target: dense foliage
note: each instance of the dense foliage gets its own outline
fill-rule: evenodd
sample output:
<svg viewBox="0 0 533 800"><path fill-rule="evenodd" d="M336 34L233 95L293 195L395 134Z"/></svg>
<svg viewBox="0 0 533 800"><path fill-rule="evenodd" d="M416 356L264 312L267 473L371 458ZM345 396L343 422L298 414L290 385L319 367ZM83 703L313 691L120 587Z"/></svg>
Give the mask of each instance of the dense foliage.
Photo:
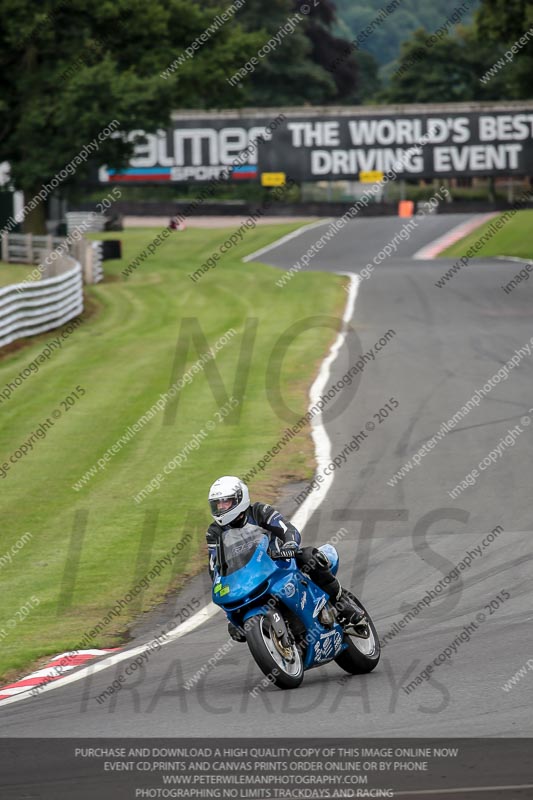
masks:
<svg viewBox="0 0 533 800"><path fill-rule="evenodd" d="M533 95L533 36L508 63L484 81L487 70L529 29L533 32L533 0L482 0L472 22L471 15L479 0L463 0L460 17L445 0L387 0L365 0L360 4L349 0L329 0L223 0L105 0L91 5L82 0L46 0L39 5L27 0L0 0L3 24L0 35L0 162L9 161L15 186L33 194L70 161L113 120L119 120L121 132L166 127L173 109L379 102L422 102L527 98ZM132 138L117 134L100 143L95 161L119 168L126 162L132 148ZM64 181L62 189L85 180L91 168L91 158ZM26 221L35 230L43 225L42 207ZM380 14L383 18L362 41L356 39ZM229 21L219 20L232 7ZM242 77L233 82L229 79L241 70ZM379 12L392 2L392 11Z"/></svg>

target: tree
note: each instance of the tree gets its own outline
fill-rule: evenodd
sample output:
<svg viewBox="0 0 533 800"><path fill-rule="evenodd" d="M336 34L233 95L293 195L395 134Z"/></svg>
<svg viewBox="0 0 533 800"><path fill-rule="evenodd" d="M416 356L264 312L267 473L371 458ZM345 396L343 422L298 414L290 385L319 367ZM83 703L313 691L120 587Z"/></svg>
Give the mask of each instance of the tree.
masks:
<svg viewBox="0 0 533 800"><path fill-rule="evenodd" d="M481 5L476 17L476 23L480 35L494 43L508 43L519 39L530 26L533 21L533 3L529 0L481 0Z"/></svg>
<svg viewBox="0 0 533 800"><path fill-rule="evenodd" d="M243 98L252 105L263 106L313 104L330 104L340 101L355 90L357 83L357 72L355 60L351 58L339 69L333 72L327 68L348 45L347 41L334 35L331 30L336 20L335 6L328 0L311 0L307 3L297 0L249 0L241 15L242 23L249 32L260 28L264 31L262 47L279 36L278 41L268 54L260 60L253 72L242 81Z"/></svg>
<svg viewBox="0 0 533 800"><path fill-rule="evenodd" d="M233 105L234 91L226 79L260 47L263 38L256 32L246 32L235 19L217 29L199 49L184 57L184 52L226 6L210 8L184 0L106 0L93 4L80 0L56 0L39 5L27 0L1 0L0 7L3 22L0 45L0 161L10 162L13 185L25 192L26 201L35 196L115 119L124 133L138 129L153 131L168 124L172 110L181 107L207 107ZM95 164L107 163L116 168L126 165L134 144L116 133L98 144L96 156L76 167L75 173L61 182L61 190L87 178ZM40 202L25 220L25 230L44 231L44 204ZM161 75L179 56L183 62L166 78Z"/></svg>
<svg viewBox="0 0 533 800"><path fill-rule="evenodd" d="M533 3L529 0L483 0L472 24L467 27L460 26L431 44L429 31L420 29L403 45L399 65L389 71L390 84L380 95L381 100L387 102L430 102L528 99L533 95L533 38L493 70L500 58L533 27Z"/></svg>
<svg viewBox="0 0 533 800"><path fill-rule="evenodd" d="M362 43L362 50L371 53L382 67L392 64L399 58L402 44L413 36L414 32L421 28L433 32L443 25L453 12L454 7L460 4L452 4L447 0L401 0L396 7L387 0L337 0L338 32L345 38L353 39L370 25L372 30ZM473 11L477 6L480 0L470 0L469 7L461 21L465 24L471 20ZM382 15L382 10L392 9L385 19Z"/></svg>
<svg viewBox="0 0 533 800"><path fill-rule="evenodd" d="M381 83L379 76L379 65L370 53L360 49L352 43L349 48L343 48L344 57L341 63L338 63L339 57L332 62L335 73L340 73L341 80L344 72L349 76L356 71L357 77L357 85L350 91L344 92L338 103L345 105L359 105L373 101L380 91Z"/></svg>
<svg viewBox="0 0 533 800"><path fill-rule="evenodd" d="M296 0L171 0L102 0L94 5L83 0L46 0L40 6L28 0L0 0L3 24L0 41L0 159L10 163L13 184L25 192L26 200L33 200L91 142L113 121L118 120L120 129L98 143L98 152L60 182L60 192L68 193L69 188L83 183L97 164L105 163L117 169L126 165L136 142L125 134L139 129L149 132L168 125L171 111L181 108L222 108L256 104L266 106L335 102L355 91L356 69L353 58L335 75L326 70L326 60L334 58L346 43L329 32L336 18L331 0L310 0L308 6ZM297 19L293 31L285 34L254 72L236 86L229 81L291 17ZM24 221L26 230L44 231L45 203L40 201ZM220 23L220 15L230 7L234 9L229 21Z"/></svg>
<svg viewBox="0 0 533 800"><path fill-rule="evenodd" d="M519 40L529 31L533 30L533 2L529 0L483 0L476 18L476 23L479 41L488 44L492 54L488 68L517 42L519 49L505 65L502 70L502 86L506 99L529 99L533 97L533 38L523 45L519 44Z"/></svg>
<svg viewBox="0 0 533 800"><path fill-rule="evenodd" d="M455 36L444 37L433 43L430 38L431 34L423 29L416 31L414 36L403 45L399 65L391 75L389 86L379 95L382 101L392 103L427 103L472 101L479 100L498 100L505 90L503 75L497 75L486 85L479 80L494 59L494 52L489 43L480 41L474 28L460 28Z"/></svg>

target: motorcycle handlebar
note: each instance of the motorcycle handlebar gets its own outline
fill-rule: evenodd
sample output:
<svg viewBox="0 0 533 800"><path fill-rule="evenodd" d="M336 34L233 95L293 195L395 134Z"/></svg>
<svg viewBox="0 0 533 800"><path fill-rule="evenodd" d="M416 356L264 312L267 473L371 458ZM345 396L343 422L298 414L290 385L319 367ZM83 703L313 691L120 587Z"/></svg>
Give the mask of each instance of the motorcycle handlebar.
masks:
<svg viewBox="0 0 533 800"><path fill-rule="evenodd" d="M269 554L271 559L274 560L293 558L301 552L299 548L298 549L294 548L280 548L280 551L270 551Z"/></svg>

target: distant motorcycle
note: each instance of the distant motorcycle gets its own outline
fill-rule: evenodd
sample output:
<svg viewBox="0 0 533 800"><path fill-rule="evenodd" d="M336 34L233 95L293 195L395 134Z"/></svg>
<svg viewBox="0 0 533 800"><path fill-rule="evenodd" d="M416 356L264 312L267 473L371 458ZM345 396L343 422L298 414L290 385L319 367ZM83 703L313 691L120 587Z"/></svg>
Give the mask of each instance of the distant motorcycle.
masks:
<svg viewBox="0 0 533 800"><path fill-rule="evenodd" d="M244 633L250 651L259 667L272 683L283 689L296 688L301 684L305 671L333 661L350 674L362 674L370 672L377 666L380 656L379 638L371 618L358 600L350 595L365 611L365 618L354 628L341 626L337 620L336 611L329 597L298 568L294 559L287 559L269 551L270 539L264 529L249 523L242 528L225 530L216 551L212 600L226 612L230 621ZM333 575L338 571L339 557L335 547L327 543L319 548L329 559Z"/></svg>

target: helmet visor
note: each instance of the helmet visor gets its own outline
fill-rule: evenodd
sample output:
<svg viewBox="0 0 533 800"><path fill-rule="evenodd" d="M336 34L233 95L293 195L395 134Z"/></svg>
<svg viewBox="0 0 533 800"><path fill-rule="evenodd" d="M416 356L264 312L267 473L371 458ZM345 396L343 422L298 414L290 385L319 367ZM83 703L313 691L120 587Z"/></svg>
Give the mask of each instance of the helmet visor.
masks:
<svg viewBox="0 0 533 800"><path fill-rule="evenodd" d="M222 497L210 499L210 508L213 516L220 516L230 511L234 508L237 507L242 500L242 491L239 490L232 494Z"/></svg>

